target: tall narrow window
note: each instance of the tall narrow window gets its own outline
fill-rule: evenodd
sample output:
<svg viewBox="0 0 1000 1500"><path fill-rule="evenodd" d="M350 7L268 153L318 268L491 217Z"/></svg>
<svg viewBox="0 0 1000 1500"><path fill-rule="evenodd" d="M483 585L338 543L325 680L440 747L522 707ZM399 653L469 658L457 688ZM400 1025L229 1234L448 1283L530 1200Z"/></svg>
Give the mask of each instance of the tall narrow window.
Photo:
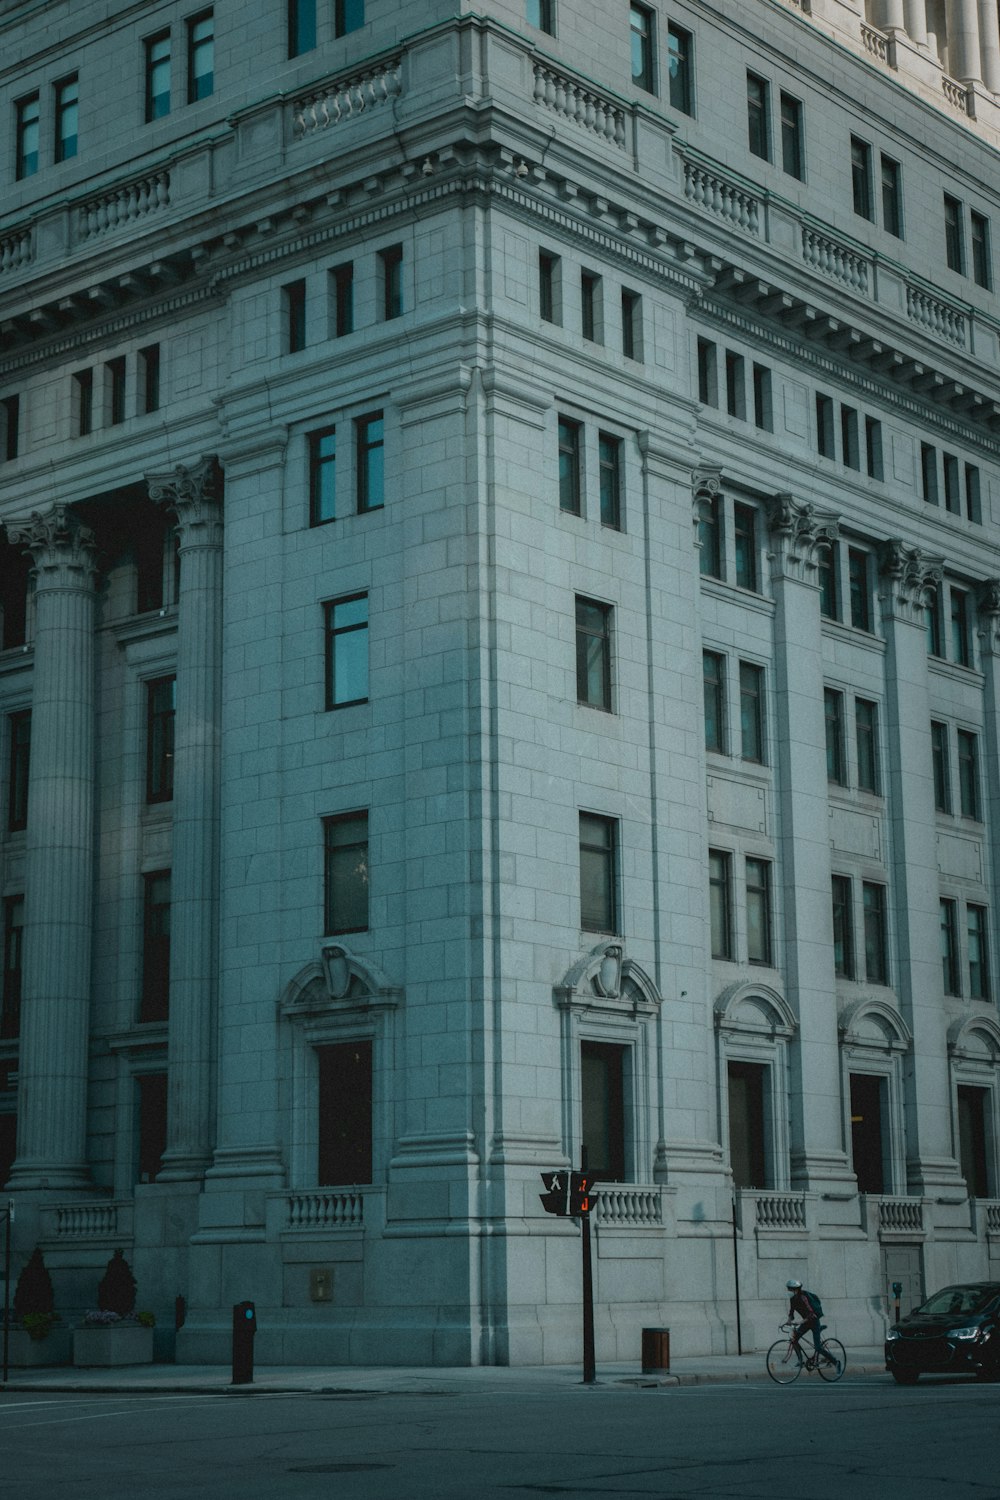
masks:
<svg viewBox="0 0 1000 1500"><path fill-rule="evenodd" d="M993 1195L990 1179L988 1145L988 1105L991 1098L990 1091L984 1088L958 1085L957 1090L957 1104L959 1135L959 1155L962 1174L970 1197L987 1199Z"/></svg>
<svg viewBox="0 0 1000 1500"><path fill-rule="evenodd" d="M316 0L288 0L288 57L293 58L315 48L317 44L316 13Z"/></svg>
<svg viewBox="0 0 1000 1500"><path fill-rule="evenodd" d="M752 377L755 427L767 431L773 431L772 411L771 372L769 368L755 362L752 368Z"/></svg>
<svg viewBox="0 0 1000 1500"><path fill-rule="evenodd" d="M741 661L739 667L741 754L743 760L762 764L765 760L764 670L761 666Z"/></svg>
<svg viewBox="0 0 1000 1500"><path fill-rule="evenodd" d="M729 1120L730 1165L736 1189L762 1189L768 1186L767 1165L765 1099L767 1069L762 1065L745 1062L731 1061L727 1063L727 1092Z"/></svg>
<svg viewBox="0 0 1000 1500"><path fill-rule="evenodd" d="M384 424L383 413L379 411L358 419L355 424L358 498L357 508L359 513L369 512L384 507Z"/></svg>
<svg viewBox="0 0 1000 1500"><path fill-rule="evenodd" d="M601 311L601 277L584 269L581 273L581 329L583 338L591 342L603 342L603 331Z"/></svg>
<svg viewBox="0 0 1000 1500"><path fill-rule="evenodd" d="M11 548L0 550L0 612L2 616L2 631L0 635L0 649L5 650L25 645L27 641L27 609L29 586L30 564L25 555Z"/></svg>
<svg viewBox="0 0 1000 1500"><path fill-rule="evenodd" d="M654 24L652 12L642 5L632 3L630 7L631 70L633 84L647 92L654 92L655 83L654 72Z"/></svg>
<svg viewBox="0 0 1000 1500"><path fill-rule="evenodd" d="M978 778L978 746L976 734L968 731L958 730L957 737L960 807L962 816L972 819L978 820L980 816Z"/></svg>
<svg viewBox="0 0 1000 1500"><path fill-rule="evenodd" d="M542 320L558 325L562 322L561 304L560 257L545 251L540 251L538 260L539 270L539 314Z"/></svg>
<svg viewBox="0 0 1000 1500"><path fill-rule="evenodd" d="M974 281L983 288L990 289L992 284L992 277L989 222L985 216L972 209L970 216L971 231L970 236L972 271Z"/></svg>
<svg viewBox="0 0 1000 1500"><path fill-rule="evenodd" d="M963 223L963 208L960 201L948 194L944 194L944 218L946 261L947 267L959 273L963 273L965 268L965 257Z"/></svg>
<svg viewBox="0 0 1000 1500"><path fill-rule="evenodd" d="M335 0L335 36L339 38L362 27L365 23L364 0Z"/></svg>
<svg viewBox="0 0 1000 1500"><path fill-rule="evenodd" d="M895 160L883 154L881 158L881 185L882 223L886 232L898 238L903 237L902 194L902 181L900 164Z"/></svg>
<svg viewBox="0 0 1000 1500"><path fill-rule="evenodd" d="M309 463L310 525L314 526L337 519L336 492L336 427L331 427L309 434Z"/></svg>
<svg viewBox="0 0 1000 1500"><path fill-rule="evenodd" d="M703 651L703 664L704 737L706 750L725 754L726 730L725 699L725 659L721 654L710 651Z"/></svg>
<svg viewBox="0 0 1000 1500"><path fill-rule="evenodd" d="M746 418L745 363L743 356L731 350L727 350L725 361L727 411L730 416L743 420Z"/></svg>
<svg viewBox="0 0 1000 1500"><path fill-rule="evenodd" d="M373 1044L369 1038L317 1047L318 1099L317 1183L320 1187L366 1185L373 1180Z"/></svg>
<svg viewBox="0 0 1000 1500"><path fill-rule="evenodd" d="M868 983L888 984L888 949L886 925L886 910L885 887L871 882L863 882L863 899L865 954L865 976Z"/></svg>
<svg viewBox="0 0 1000 1500"><path fill-rule="evenodd" d="M108 425L113 426L122 424L125 420L126 412L126 359L122 356L107 362L106 366L107 388L107 409Z"/></svg>
<svg viewBox="0 0 1000 1500"><path fill-rule="evenodd" d="M959 973L956 904L954 900L942 899L939 904L940 914L940 946L942 969L942 978L944 993L949 996L958 996L961 992Z"/></svg>
<svg viewBox="0 0 1000 1500"><path fill-rule="evenodd" d="M817 450L820 456L833 459L835 457L834 440L834 404L830 396L817 392L815 404L816 414Z"/></svg>
<svg viewBox="0 0 1000 1500"><path fill-rule="evenodd" d="M748 142L750 152L760 158L769 161L771 156L770 135L770 122L769 85L767 81L754 73L748 71L746 76L747 98Z"/></svg>
<svg viewBox="0 0 1000 1500"><path fill-rule="evenodd" d="M307 336L307 306L306 283L303 278L283 286L284 336L285 351L289 353L301 352L306 346Z"/></svg>
<svg viewBox="0 0 1000 1500"><path fill-rule="evenodd" d="M865 417L865 427L866 466L869 477L880 481L884 478L881 422L870 416Z"/></svg>
<svg viewBox="0 0 1000 1500"><path fill-rule="evenodd" d="M989 955L987 910L984 906L969 904L967 908L967 952L969 995L972 999L989 1000L991 992L989 973Z"/></svg>
<svg viewBox="0 0 1000 1500"><path fill-rule="evenodd" d="M583 1165L602 1182L618 1182L626 1180L625 1047L616 1044L582 1041L581 1046L581 1147Z"/></svg>
<svg viewBox="0 0 1000 1500"><path fill-rule="evenodd" d="M145 116L147 123L168 115L171 107L171 51L169 31L165 31L145 40Z"/></svg>
<svg viewBox="0 0 1000 1500"><path fill-rule="evenodd" d="M965 591L952 587L950 593L951 653L951 659L957 664L967 667L972 666L972 656L971 635L969 623L969 606L968 595Z"/></svg>
<svg viewBox="0 0 1000 1500"><path fill-rule="evenodd" d="M142 414L150 414L159 410L161 401L161 369L160 344L154 344L139 350L138 356L139 400L139 409Z"/></svg>
<svg viewBox="0 0 1000 1500"><path fill-rule="evenodd" d="M731 879L731 857L725 851L709 850L709 861L710 926L711 956L715 959L730 960L732 956Z"/></svg>
<svg viewBox="0 0 1000 1500"><path fill-rule="evenodd" d="M641 297L636 292L623 288L621 294L622 336L622 352L626 358L640 362L643 358L642 338Z"/></svg>
<svg viewBox="0 0 1000 1500"><path fill-rule="evenodd" d="M39 137L40 103L37 93L18 101L16 108L16 149L15 171L17 180L23 180L37 173L39 165Z"/></svg>
<svg viewBox="0 0 1000 1500"><path fill-rule="evenodd" d="M883 1097L886 1087L886 1080L877 1076L851 1073L850 1078L850 1098L852 1163L860 1194L882 1194L885 1190L885 1173L883 1131Z"/></svg>
<svg viewBox="0 0 1000 1500"><path fill-rule="evenodd" d="M943 657L943 634L941 614L941 599L940 590L934 589L929 594L925 608L925 613L928 653L932 657L939 658Z"/></svg>
<svg viewBox="0 0 1000 1500"><path fill-rule="evenodd" d="M710 497L702 495L699 500L698 522L699 568L701 575L721 579L723 575L723 562L724 548L722 506L720 497L716 495Z"/></svg>
<svg viewBox="0 0 1000 1500"><path fill-rule="evenodd" d="M526 7L526 17L528 24L549 35L555 35L554 8L554 0L527 0Z"/></svg>
<svg viewBox="0 0 1000 1500"><path fill-rule="evenodd" d="M671 108L689 116L694 115L693 96L692 36L688 31L673 23L668 23L667 34L669 81L669 103Z"/></svg>
<svg viewBox="0 0 1000 1500"><path fill-rule="evenodd" d="M980 479L979 469L975 466L966 463L965 468L965 484L966 516L972 522L981 524L982 519Z"/></svg>
<svg viewBox="0 0 1000 1500"><path fill-rule="evenodd" d="M326 642L326 708L332 709L365 702L368 697L368 673L369 663L368 640L368 594L358 594L325 604Z"/></svg>
<svg viewBox="0 0 1000 1500"><path fill-rule="evenodd" d="M938 470L937 463L937 449L932 445L921 442L921 477L923 498L926 503L937 505L939 501Z"/></svg>
<svg viewBox="0 0 1000 1500"><path fill-rule="evenodd" d="M844 746L843 695L838 690L824 689L824 700L827 777L830 783L843 786L846 782L846 774Z"/></svg>
<svg viewBox="0 0 1000 1500"><path fill-rule="evenodd" d="M136 1112L137 1116L136 1170L139 1183L153 1183L161 1168L167 1140L167 1072L136 1074L135 1082L137 1094Z"/></svg>
<svg viewBox="0 0 1000 1500"><path fill-rule="evenodd" d="M90 368L77 372L73 377L73 399L75 423L75 429L78 436L89 435L93 429L93 372Z"/></svg>
<svg viewBox="0 0 1000 1500"><path fill-rule="evenodd" d="M782 168L787 175L800 180L804 177L803 118L802 103L796 98L782 91L780 95L781 136L782 152Z"/></svg>
<svg viewBox="0 0 1000 1500"><path fill-rule="evenodd" d="M8 1039L18 1037L22 986L24 907L24 897L19 895L8 898L4 901L4 937L2 1002L0 1006L0 1038Z"/></svg>
<svg viewBox="0 0 1000 1500"><path fill-rule="evenodd" d="M214 89L214 19L212 11L207 11L187 20L188 49L188 74L187 91L188 103L193 103L210 96Z"/></svg>
<svg viewBox="0 0 1000 1500"><path fill-rule="evenodd" d="M850 979L855 978L855 963L853 929L852 883L849 877L834 875L832 879L832 906L835 974L839 977Z"/></svg>
<svg viewBox="0 0 1000 1500"><path fill-rule="evenodd" d="M621 529L622 519L622 443L620 439L601 432L598 439L600 507L601 524L612 529Z"/></svg>
<svg viewBox="0 0 1000 1500"><path fill-rule="evenodd" d="M579 423L567 418L558 418L558 454L559 500L560 510L575 515L581 515L581 474L580 470L582 429Z"/></svg>
<svg viewBox="0 0 1000 1500"><path fill-rule="evenodd" d="M4 461L12 461L18 457L20 433L20 396L15 394L0 400L0 457Z"/></svg>
<svg viewBox="0 0 1000 1500"><path fill-rule="evenodd" d="M617 826L615 819L581 812L579 818L581 930L613 933L618 930L616 883L617 879L616 860Z"/></svg>
<svg viewBox="0 0 1000 1500"><path fill-rule="evenodd" d="M850 548L848 552L848 563L850 610L850 620L853 627L866 632L871 632L871 591L869 554L859 549Z"/></svg>
<svg viewBox="0 0 1000 1500"><path fill-rule="evenodd" d="M382 298L382 316L385 321L392 320L402 315L404 309L402 276L403 258L403 248L401 243L385 248L379 252L379 262L381 270Z"/></svg>
<svg viewBox="0 0 1000 1500"><path fill-rule="evenodd" d="M746 858L746 894L748 960L750 964L770 965L772 961L771 914L770 907L770 866L767 861L755 858Z"/></svg>
<svg viewBox="0 0 1000 1500"><path fill-rule="evenodd" d="M175 704L175 677L170 676L147 681L146 798L148 803L161 803L173 799L173 787Z"/></svg>
<svg viewBox="0 0 1000 1500"><path fill-rule="evenodd" d="M610 712L612 706L611 685L611 635L612 611L610 606L578 596L575 601L576 615L576 673L578 702Z"/></svg>
<svg viewBox="0 0 1000 1500"><path fill-rule="evenodd" d="M139 1018L142 1023L167 1020L169 1003L171 872L162 870L144 876L142 978Z"/></svg>
<svg viewBox="0 0 1000 1500"><path fill-rule="evenodd" d="M31 710L21 710L8 716L8 737L9 755L8 778L8 830L12 832L25 830L27 823L31 733Z"/></svg>
<svg viewBox="0 0 1000 1500"><path fill-rule="evenodd" d="M860 468L859 436L858 425L858 414L856 409L846 405L841 405L841 416L842 460L845 466L856 470Z"/></svg>
<svg viewBox="0 0 1000 1500"><path fill-rule="evenodd" d="M839 619L838 594L838 552L833 546L823 546L817 549L817 580L819 584L820 615L827 619Z"/></svg>
<svg viewBox="0 0 1000 1500"><path fill-rule="evenodd" d="M756 513L753 507L737 503L734 508L735 581L737 586L754 592L758 592L758 567Z"/></svg>
<svg viewBox="0 0 1000 1500"><path fill-rule="evenodd" d="M333 320L335 337L346 336L354 331L354 267L352 262L347 262L335 268L331 273L334 315Z"/></svg>
<svg viewBox="0 0 1000 1500"><path fill-rule="evenodd" d="M78 121L79 89L77 76L74 75L61 81L55 85L55 131L54 158L57 163L73 158L78 154Z"/></svg>
<svg viewBox="0 0 1000 1500"><path fill-rule="evenodd" d="M699 399L703 404L713 407L718 407L717 347L714 342L698 337L697 344L698 388Z"/></svg>
<svg viewBox="0 0 1000 1500"><path fill-rule="evenodd" d="M873 702L860 697L855 699L855 717L857 764L857 783L860 790L876 795L879 791L878 732L877 705Z"/></svg>
<svg viewBox="0 0 1000 1500"><path fill-rule="evenodd" d="M931 726L932 769L933 775L934 803L935 810L951 814L952 804L950 780L950 763L947 724L932 721Z"/></svg>
<svg viewBox="0 0 1000 1500"><path fill-rule="evenodd" d="M853 206L855 214L869 221L873 220L872 165L872 149L870 144L852 135L851 140L851 162Z"/></svg>
<svg viewBox="0 0 1000 1500"><path fill-rule="evenodd" d="M325 853L325 933L330 935L368 930L369 925L369 818L366 810L324 819Z"/></svg>
<svg viewBox="0 0 1000 1500"><path fill-rule="evenodd" d="M948 452L943 452L944 491L945 505L947 510L953 514L961 514L962 509L959 476L959 462L957 456Z"/></svg>

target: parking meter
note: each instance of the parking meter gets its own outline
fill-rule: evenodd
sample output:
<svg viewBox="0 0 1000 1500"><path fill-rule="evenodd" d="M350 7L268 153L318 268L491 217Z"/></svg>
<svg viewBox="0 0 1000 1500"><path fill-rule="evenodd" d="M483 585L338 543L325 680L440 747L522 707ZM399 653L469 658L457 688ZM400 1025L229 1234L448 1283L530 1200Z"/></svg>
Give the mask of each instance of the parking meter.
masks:
<svg viewBox="0 0 1000 1500"><path fill-rule="evenodd" d="M256 1331L256 1318L254 1302L244 1301L233 1305L232 1374L232 1385L253 1383L253 1341Z"/></svg>

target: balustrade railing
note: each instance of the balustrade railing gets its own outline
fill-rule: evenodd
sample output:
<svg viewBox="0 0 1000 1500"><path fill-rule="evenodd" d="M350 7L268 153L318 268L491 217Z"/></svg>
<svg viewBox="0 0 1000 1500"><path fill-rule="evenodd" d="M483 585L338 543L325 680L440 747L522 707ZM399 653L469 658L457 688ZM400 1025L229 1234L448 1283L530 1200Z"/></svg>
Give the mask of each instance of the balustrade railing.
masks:
<svg viewBox="0 0 1000 1500"><path fill-rule="evenodd" d="M383 105L400 95L402 90L400 58L346 78L333 81L292 103L292 125L294 137L300 139Z"/></svg>
<svg viewBox="0 0 1000 1500"><path fill-rule="evenodd" d="M967 86L952 78L947 75L942 75L942 91L948 104L965 114L969 114L969 92Z"/></svg>
<svg viewBox="0 0 1000 1500"><path fill-rule="evenodd" d="M955 306L908 283L906 290L906 308L908 317L924 329L957 345L964 348L967 342L967 320L964 312Z"/></svg>
<svg viewBox="0 0 1000 1500"><path fill-rule="evenodd" d="M688 160L685 164L684 191L685 197L697 206L721 218L736 227L755 236L760 233L760 201L754 194L717 172Z"/></svg>
<svg viewBox="0 0 1000 1500"><path fill-rule="evenodd" d="M802 1230L806 1228L805 1202L804 1195L797 1193L759 1193L756 1198L756 1228L766 1230Z"/></svg>
<svg viewBox="0 0 1000 1500"><path fill-rule="evenodd" d="M870 288L870 268L868 259L849 247L803 224L802 229L802 255L805 263L823 274L839 281L851 290L867 296Z"/></svg>
<svg viewBox="0 0 1000 1500"><path fill-rule="evenodd" d="M861 34L863 46L868 53L878 61L884 63L888 62L888 39L885 33L862 21L861 26Z"/></svg>
<svg viewBox="0 0 1000 1500"><path fill-rule="evenodd" d="M988 1234L1000 1235L1000 1201L995 1201L986 1204L986 1229Z"/></svg>
<svg viewBox="0 0 1000 1500"><path fill-rule="evenodd" d="M551 110L621 149L625 147L625 110L605 97L569 78L551 67L539 62L534 65L534 103Z"/></svg>
<svg viewBox="0 0 1000 1500"><path fill-rule="evenodd" d="M0 273L17 269L30 263L33 257L32 235L30 230L19 230L0 238Z"/></svg>
<svg viewBox="0 0 1000 1500"><path fill-rule="evenodd" d="M84 1203L57 1205L55 1211L55 1231L58 1238L116 1237L119 1233L118 1203Z"/></svg>
<svg viewBox="0 0 1000 1500"><path fill-rule="evenodd" d="M128 225L170 206L170 172L163 170L149 175L87 201L79 208L78 235L81 241Z"/></svg>
<svg viewBox="0 0 1000 1500"><path fill-rule="evenodd" d="M879 1230L890 1232L923 1232L923 1205L920 1199L892 1198L879 1199Z"/></svg>
<svg viewBox="0 0 1000 1500"><path fill-rule="evenodd" d="M291 1230L324 1230L353 1227L363 1227L364 1211L364 1196L360 1190L343 1190L294 1193L287 1196L287 1216L286 1227Z"/></svg>
<svg viewBox="0 0 1000 1500"><path fill-rule="evenodd" d="M662 1192L658 1185L626 1185L612 1184L599 1184L595 1189L594 1219L599 1226L634 1227L660 1227L663 1223Z"/></svg>

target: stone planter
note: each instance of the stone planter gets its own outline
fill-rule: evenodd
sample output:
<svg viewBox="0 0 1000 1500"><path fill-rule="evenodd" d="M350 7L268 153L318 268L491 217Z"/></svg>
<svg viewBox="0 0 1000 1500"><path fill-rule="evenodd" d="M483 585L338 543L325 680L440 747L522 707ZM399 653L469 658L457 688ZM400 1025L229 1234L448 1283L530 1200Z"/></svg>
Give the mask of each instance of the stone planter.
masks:
<svg viewBox="0 0 1000 1500"><path fill-rule="evenodd" d="M123 1326L79 1327L73 1331L73 1364L77 1367L100 1367L132 1365L153 1362L153 1329L131 1324Z"/></svg>
<svg viewBox="0 0 1000 1500"><path fill-rule="evenodd" d="M24 1329L12 1328L9 1332L8 1353L10 1367L19 1369L49 1366L68 1365L71 1360L71 1329L57 1324L44 1339L33 1339Z"/></svg>

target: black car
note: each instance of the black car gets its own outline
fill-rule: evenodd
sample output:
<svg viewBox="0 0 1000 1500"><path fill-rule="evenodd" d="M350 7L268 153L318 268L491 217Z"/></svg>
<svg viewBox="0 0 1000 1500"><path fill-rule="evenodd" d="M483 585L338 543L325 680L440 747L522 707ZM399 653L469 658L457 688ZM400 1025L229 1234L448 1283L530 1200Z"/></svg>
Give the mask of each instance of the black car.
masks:
<svg viewBox="0 0 1000 1500"><path fill-rule="evenodd" d="M935 1294L889 1330L885 1343L886 1367L898 1384L913 1384L923 1372L973 1374L985 1380L1000 1378L1000 1282L977 1282L946 1287Z"/></svg>

